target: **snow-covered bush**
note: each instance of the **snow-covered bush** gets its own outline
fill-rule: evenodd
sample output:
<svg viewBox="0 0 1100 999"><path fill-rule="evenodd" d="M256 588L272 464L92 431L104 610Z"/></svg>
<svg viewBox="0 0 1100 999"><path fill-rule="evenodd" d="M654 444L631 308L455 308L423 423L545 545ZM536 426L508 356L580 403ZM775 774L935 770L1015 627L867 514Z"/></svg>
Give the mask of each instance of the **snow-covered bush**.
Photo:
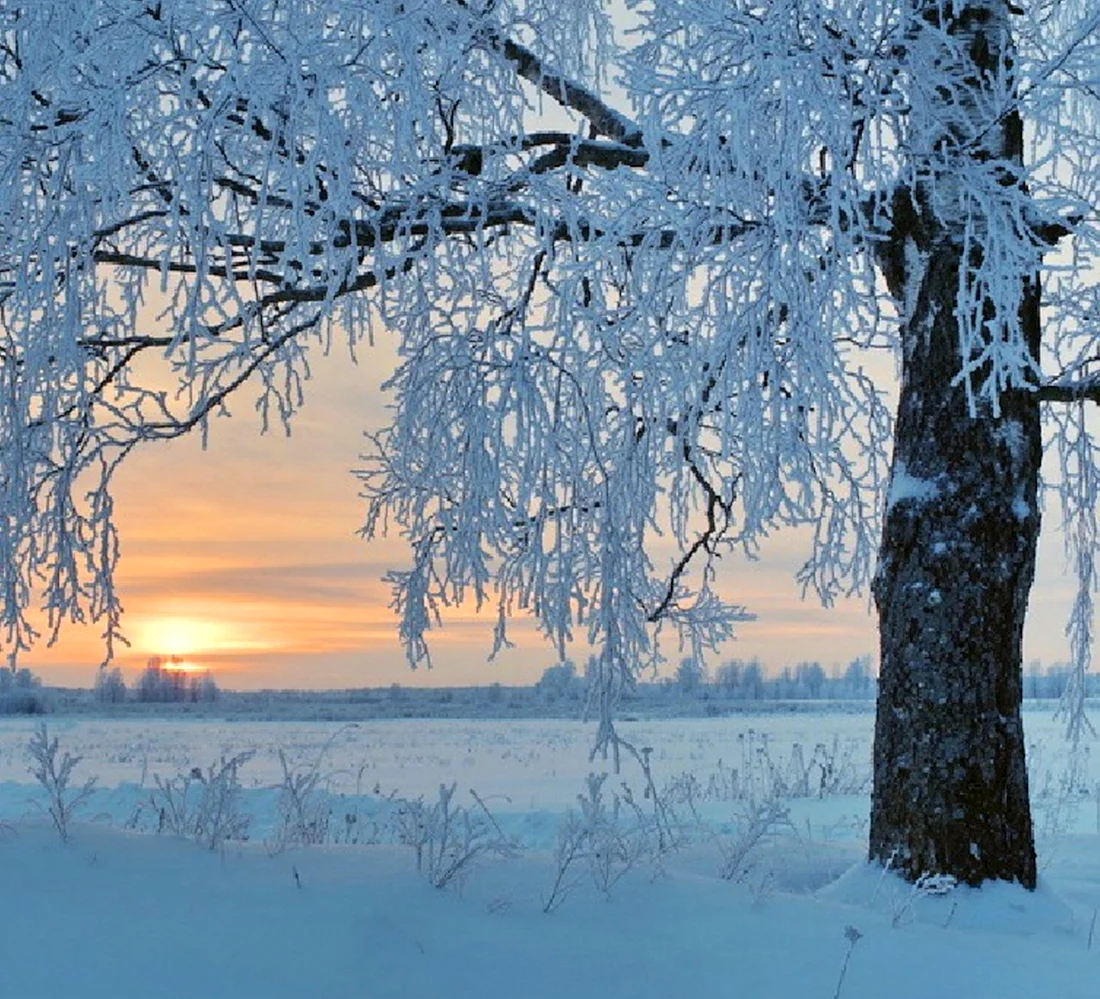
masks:
<svg viewBox="0 0 1100 999"><path fill-rule="evenodd" d="M83 757L72 755L66 751L59 756L59 741L57 737L50 739L46 725L42 723L28 742L27 751L34 763L30 771L47 794L46 808L62 841L67 842L69 838L71 821L75 813L89 799L97 778L90 777L78 788L70 788L71 773Z"/></svg>
<svg viewBox="0 0 1100 999"><path fill-rule="evenodd" d="M158 816L157 829L158 834L163 832L182 837L193 837L195 833L196 821L194 812L197 808L197 795L190 794L190 788L197 775L201 775L201 771L196 768L188 773L182 773L172 779L162 779L159 774L154 774L155 787L150 796L149 805Z"/></svg>
<svg viewBox="0 0 1100 999"><path fill-rule="evenodd" d="M729 832L716 835L715 840L720 854L719 875L724 880L739 881L746 877L752 867L752 856L764 841L784 830L794 832L788 808L783 800L773 797L757 801L751 800L743 802L733 816Z"/></svg>
<svg viewBox="0 0 1100 999"><path fill-rule="evenodd" d="M0 715L13 715L18 714L33 715L46 714L50 705L42 688L41 680L25 667L19 669L0 667Z"/></svg>

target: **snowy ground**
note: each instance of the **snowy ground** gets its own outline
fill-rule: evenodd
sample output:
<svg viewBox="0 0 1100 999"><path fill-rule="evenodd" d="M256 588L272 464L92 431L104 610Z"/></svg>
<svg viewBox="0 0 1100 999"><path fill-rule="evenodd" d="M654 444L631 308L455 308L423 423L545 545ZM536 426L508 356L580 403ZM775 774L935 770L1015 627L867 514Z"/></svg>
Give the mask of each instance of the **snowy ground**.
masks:
<svg viewBox="0 0 1100 999"><path fill-rule="evenodd" d="M592 728L564 721L482 722L392 721L353 725L157 720L49 720L62 749L84 757L72 776L100 778L64 845L58 840L29 773L25 746L36 724L22 720L0 723L0 998L9 999L164 997L478 997L832 997L933 997L1094 997L1100 965L1100 796L1083 769L1066 791L1066 758L1047 714L1027 715L1043 885L1034 895L1003 885L935 893L916 890L862 864L868 807L870 715L824 714L636 723L623 729L638 748L649 745L658 810L635 763L605 778L595 801L585 776L607 765L587 760ZM211 764L244 750L254 754L239 770L241 789L219 800L235 839L213 834L209 813L200 843L171 834L173 807L189 822L204 810ZM301 797L307 824L294 817L281 783L280 747L299 778L320 777ZM441 889L430 885L464 849L473 856ZM447 817L438 806L439 783L458 782ZM184 780L197 766L205 780Z"/></svg>

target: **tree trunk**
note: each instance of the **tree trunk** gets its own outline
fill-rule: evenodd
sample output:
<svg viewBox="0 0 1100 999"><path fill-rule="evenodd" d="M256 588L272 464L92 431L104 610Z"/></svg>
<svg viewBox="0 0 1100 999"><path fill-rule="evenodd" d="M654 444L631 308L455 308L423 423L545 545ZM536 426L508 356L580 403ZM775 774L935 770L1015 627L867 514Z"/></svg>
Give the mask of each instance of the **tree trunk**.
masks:
<svg viewBox="0 0 1100 999"><path fill-rule="evenodd" d="M870 856L914 880L924 874L949 874L970 885L997 878L1035 887L1036 867L1022 725L1022 637L1039 529L1037 491L1042 449L1036 393L1021 388L1001 393L998 414L987 401L971 409L964 385L957 383L960 341L956 308L963 249L959 222L933 206L935 188L953 179L919 166L914 190L900 188L894 199L893 232L882 259L889 285L904 309L902 379L891 481L874 595L880 616L881 669L875 731ZM1009 54L1004 5L980 0L963 5L925 4L924 17L957 38L965 35L970 63L960 69L956 50L950 99L957 104L966 87L984 87ZM1016 112L984 126L980 150L1013 168L1022 161L1022 132ZM1025 273L1021 320L1033 358L1039 351L1038 281ZM948 134L943 141L961 146L960 135Z"/></svg>

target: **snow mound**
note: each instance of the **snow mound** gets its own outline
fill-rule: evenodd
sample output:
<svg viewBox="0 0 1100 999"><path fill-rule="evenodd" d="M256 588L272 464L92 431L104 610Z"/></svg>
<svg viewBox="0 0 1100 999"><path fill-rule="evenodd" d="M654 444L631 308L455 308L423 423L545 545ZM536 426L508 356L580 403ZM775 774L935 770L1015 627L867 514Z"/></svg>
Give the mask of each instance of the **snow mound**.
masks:
<svg viewBox="0 0 1100 999"><path fill-rule="evenodd" d="M977 889L943 879L930 879L915 885L875 863L861 863L851 868L839 878L819 891L816 896L823 901L868 909L888 917L894 926L919 923L961 930L1029 937L1051 936L1064 939L1073 936L1079 924L1071 907L1060 894L1041 881L1036 891L1028 891L1016 883L988 882Z"/></svg>

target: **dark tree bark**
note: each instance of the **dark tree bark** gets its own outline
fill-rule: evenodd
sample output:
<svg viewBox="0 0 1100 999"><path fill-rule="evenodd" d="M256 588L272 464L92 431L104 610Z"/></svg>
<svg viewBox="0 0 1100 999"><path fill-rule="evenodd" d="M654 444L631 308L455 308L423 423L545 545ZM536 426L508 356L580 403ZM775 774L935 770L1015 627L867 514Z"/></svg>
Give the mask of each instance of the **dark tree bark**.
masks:
<svg viewBox="0 0 1100 999"><path fill-rule="evenodd" d="M971 408L958 376L960 341L956 308L963 251L959 220L934 207L934 189L950 182L941 165L917 165L917 183L895 194L891 240L882 255L883 269L904 313L902 379L889 498L874 593L880 616L881 672L875 731L870 856L915 880L923 874L949 874L970 885L997 878L1035 887L1036 867L1021 716L1023 625L1034 571L1039 522L1037 494L1041 449L1038 395L1024 387L1002 393L997 413L988 401ZM1005 5L989 0L959 4L922 3L922 18L963 44L966 58L952 66L953 77L943 99L964 103L968 87L982 89L1011 59ZM979 143L948 130L936 152L997 157L1010 184L1023 155L1020 117L1014 112L988 123ZM1023 273L1024 306L1021 318L1033 358L1039 351L1038 279Z"/></svg>

